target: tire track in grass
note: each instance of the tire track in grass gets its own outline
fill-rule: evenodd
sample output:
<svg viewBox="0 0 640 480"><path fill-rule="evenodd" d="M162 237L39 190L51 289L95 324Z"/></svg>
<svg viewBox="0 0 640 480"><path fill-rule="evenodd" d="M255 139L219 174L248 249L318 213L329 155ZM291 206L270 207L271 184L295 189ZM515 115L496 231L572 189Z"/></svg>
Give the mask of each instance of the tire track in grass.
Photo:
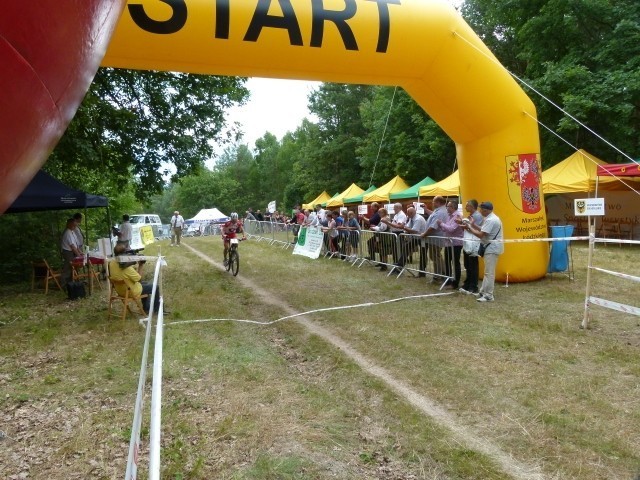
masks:
<svg viewBox="0 0 640 480"><path fill-rule="evenodd" d="M373 362L359 352L349 344L327 329L302 316L293 319L308 330L340 350L358 365L366 372L382 381L391 389L420 411L432 418L436 423L450 431L453 438L463 447L480 453L490 458L500 466L504 472L518 480L546 480L540 466L528 464L514 458L491 441L476 434L468 427L462 424L444 408L431 399L416 391L403 381L393 377L391 373ZM240 283L258 296L263 303L276 306L281 308L291 315L295 315L299 313L273 294L257 285L240 273L236 278ZM219 269L224 270L223 265L200 251L187 244L182 244L199 257Z"/></svg>

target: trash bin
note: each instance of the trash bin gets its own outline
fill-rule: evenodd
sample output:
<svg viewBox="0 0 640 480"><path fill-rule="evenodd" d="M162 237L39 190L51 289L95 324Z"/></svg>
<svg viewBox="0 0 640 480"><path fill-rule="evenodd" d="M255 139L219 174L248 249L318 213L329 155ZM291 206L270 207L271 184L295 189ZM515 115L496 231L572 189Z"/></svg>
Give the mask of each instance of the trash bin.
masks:
<svg viewBox="0 0 640 480"><path fill-rule="evenodd" d="M561 272L571 272L572 268L569 252L569 240L560 240L552 242L548 267L548 273ZM574 229L573 225L550 226L551 234L551 238L558 238L571 237L573 233Z"/></svg>

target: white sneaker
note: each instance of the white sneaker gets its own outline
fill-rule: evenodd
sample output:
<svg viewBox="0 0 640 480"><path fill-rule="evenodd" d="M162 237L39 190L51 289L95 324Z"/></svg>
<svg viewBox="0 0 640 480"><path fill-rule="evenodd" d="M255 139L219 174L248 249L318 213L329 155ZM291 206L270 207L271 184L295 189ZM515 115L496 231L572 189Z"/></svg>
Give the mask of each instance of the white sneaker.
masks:
<svg viewBox="0 0 640 480"><path fill-rule="evenodd" d="M479 302L493 302L494 300L494 298L493 297L485 296L481 296L476 300Z"/></svg>
<svg viewBox="0 0 640 480"><path fill-rule="evenodd" d="M461 287L457 290L461 293L466 294L471 294L473 293L467 290L462 287Z"/></svg>

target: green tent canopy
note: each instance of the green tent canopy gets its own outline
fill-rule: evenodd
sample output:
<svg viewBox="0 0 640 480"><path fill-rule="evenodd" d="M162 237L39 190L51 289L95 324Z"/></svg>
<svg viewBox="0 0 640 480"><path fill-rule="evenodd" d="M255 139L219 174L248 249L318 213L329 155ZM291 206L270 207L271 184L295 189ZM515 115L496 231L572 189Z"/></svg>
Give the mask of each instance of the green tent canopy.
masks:
<svg viewBox="0 0 640 480"><path fill-rule="evenodd" d="M336 192L331 198L326 201L321 203L321 205L324 209L327 205L327 203L339 196L340 192Z"/></svg>
<svg viewBox="0 0 640 480"><path fill-rule="evenodd" d="M373 185L370 187L365 191L359 195L343 199L343 203L346 205L349 204L359 204L363 203L363 196L376 190L378 188L374 185Z"/></svg>
<svg viewBox="0 0 640 480"><path fill-rule="evenodd" d="M437 182L428 176L419 182L412 186L406 189L396 193L392 193L390 196L390 200L413 199L419 199L419 191L420 187L434 184Z"/></svg>

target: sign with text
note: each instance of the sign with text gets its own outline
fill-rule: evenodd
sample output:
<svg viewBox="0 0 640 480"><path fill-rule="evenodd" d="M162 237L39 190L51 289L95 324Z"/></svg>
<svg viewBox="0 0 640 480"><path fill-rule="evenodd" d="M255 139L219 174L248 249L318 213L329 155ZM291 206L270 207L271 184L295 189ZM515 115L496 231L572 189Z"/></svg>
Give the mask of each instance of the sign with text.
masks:
<svg viewBox="0 0 640 480"><path fill-rule="evenodd" d="M324 234L320 228L314 227L302 227L299 233L297 242L294 247L293 254L305 256L309 258L316 259L319 257L323 242Z"/></svg>
<svg viewBox="0 0 640 480"><path fill-rule="evenodd" d="M367 215L368 211L368 206L366 205L358 205L358 214L363 215Z"/></svg>
<svg viewBox="0 0 640 480"><path fill-rule="evenodd" d="M605 216L605 202L604 198L588 198L586 199L574 199L574 214L577 216Z"/></svg>

